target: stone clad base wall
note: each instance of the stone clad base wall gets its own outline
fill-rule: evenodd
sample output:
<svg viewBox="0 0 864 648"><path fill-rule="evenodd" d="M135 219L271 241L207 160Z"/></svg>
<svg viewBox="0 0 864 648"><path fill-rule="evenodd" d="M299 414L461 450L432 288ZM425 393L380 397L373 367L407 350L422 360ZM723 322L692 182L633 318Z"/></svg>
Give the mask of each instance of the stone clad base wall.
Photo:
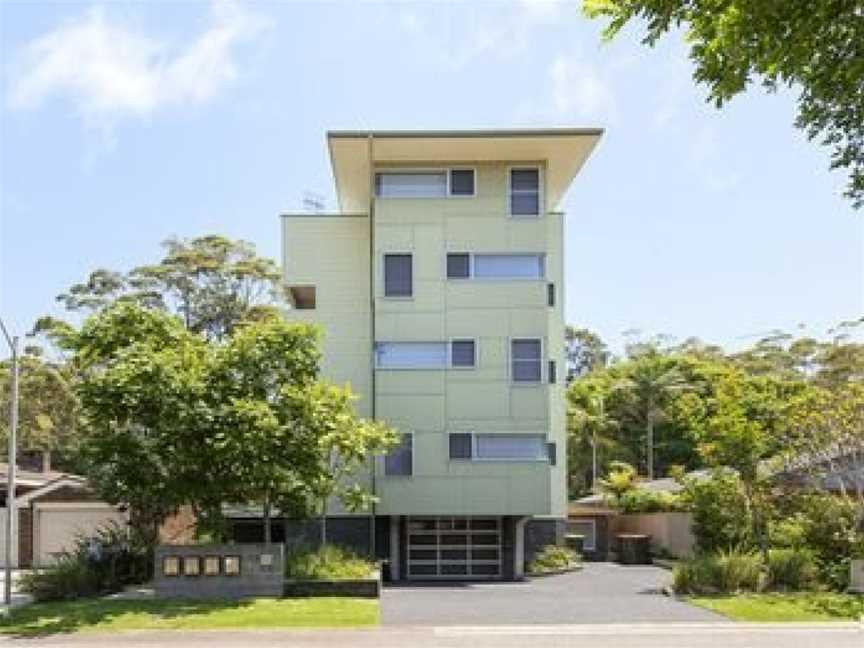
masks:
<svg viewBox="0 0 864 648"><path fill-rule="evenodd" d="M254 597L282 597L284 588L284 546L280 544L228 544L224 545L160 545L155 550L154 585L157 598L206 599L210 598L235 599ZM240 557L240 573L235 576L224 574L208 576L203 573L204 558L217 555L222 561L226 557ZM165 558L179 558L181 562L186 557L199 557L202 572L196 576L182 574L171 576L164 574Z"/></svg>

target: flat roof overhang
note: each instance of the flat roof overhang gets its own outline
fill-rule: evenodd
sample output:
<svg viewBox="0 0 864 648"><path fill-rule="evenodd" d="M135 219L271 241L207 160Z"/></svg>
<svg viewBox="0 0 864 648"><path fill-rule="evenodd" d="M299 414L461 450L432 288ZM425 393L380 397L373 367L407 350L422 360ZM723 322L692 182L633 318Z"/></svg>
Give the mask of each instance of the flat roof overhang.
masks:
<svg viewBox="0 0 864 648"><path fill-rule="evenodd" d="M363 212L368 208L371 188L370 176L371 166L391 164L413 164L430 166L447 163L496 162L546 162L546 190L550 208L555 209L604 132L598 128L557 128L549 129L426 131L330 131L326 134L339 205L342 212Z"/></svg>

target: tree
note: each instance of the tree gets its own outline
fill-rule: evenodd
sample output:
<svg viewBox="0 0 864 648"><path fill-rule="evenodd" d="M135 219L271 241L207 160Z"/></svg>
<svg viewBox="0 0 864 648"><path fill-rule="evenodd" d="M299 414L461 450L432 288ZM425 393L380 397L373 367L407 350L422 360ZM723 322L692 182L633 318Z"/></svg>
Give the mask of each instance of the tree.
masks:
<svg viewBox="0 0 864 648"><path fill-rule="evenodd" d="M578 328L568 325L565 329L565 346L567 365L567 377L568 381L586 374L594 370L605 367L610 359L610 354L606 345L596 333L584 328Z"/></svg>
<svg viewBox="0 0 864 648"><path fill-rule="evenodd" d="M655 427L665 416L665 407L671 399L673 395L687 388L688 384L673 360L659 356L647 355L635 360L631 370L617 382L615 388L627 394L630 406L636 417L644 426L645 435L647 475L649 479L654 479Z"/></svg>
<svg viewBox="0 0 864 648"><path fill-rule="evenodd" d="M214 341L188 330L178 317L129 302L117 303L88 318L80 330L63 338L64 345L74 353L72 361L81 376L77 386L84 422L84 448L90 480L107 502L128 504L149 545L155 542L159 522L184 504L190 504L210 530L218 528L223 504L257 504L264 508L269 539L271 506L293 516L310 515L323 495L338 496L350 506L361 507L372 498L352 478L352 470L388 448L394 435L388 427L356 418L350 391L318 380L318 330L306 324L291 324L275 316L238 325L229 338Z"/></svg>
<svg viewBox="0 0 864 648"><path fill-rule="evenodd" d="M636 490L638 486L638 476L634 467L624 462L615 461L610 463L610 467L606 477L600 480L600 485L603 492L610 496L615 504L617 505L626 494Z"/></svg>
<svg viewBox="0 0 864 648"><path fill-rule="evenodd" d="M77 284L56 298L70 311L90 313L97 312L119 302L129 302L179 315L188 329L212 339L221 339L229 335L239 323L266 316L283 297L280 272L272 260L257 256L252 243L231 240L222 236L210 235L187 240L171 239L163 243L167 253L157 264L138 266L125 274L101 268L93 271L85 282ZM63 323L48 317L39 320L34 327L35 332L63 333Z"/></svg>
<svg viewBox="0 0 864 648"><path fill-rule="evenodd" d="M861 0L621 0L584 0L584 9L589 17L608 17L610 21L605 32L607 38L614 37L629 23L641 18L648 24L642 43L653 46L665 33L684 25L691 59L696 65L694 80L708 87L708 100L720 107L745 90L756 77L768 91L774 91L783 86L800 88L796 126L804 130L810 140L821 139L821 143L833 147L831 168L848 169L850 178L846 193L856 209L864 205L864 7Z"/></svg>
<svg viewBox="0 0 864 648"><path fill-rule="evenodd" d="M765 469L764 461L772 456L771 429L777 404L769 390L762 389L759 382L738 372L732 372L724 376L700 421L693 417L693 432L697 440L699 452L707 465L719 469L732 469L740 480L746 504L745 515L752 520L752 536L757 542L767 560L770 505L769 473Z"/></svg>
<svg viewBox="0 0 864 648"><path fill-rule="evenodd" d="M811 387L790 401L787 422L789 437L785 455L787 471L798 472L811 477L817 485L829 474L842 495L856 498L860 507L864 512L864 384L850 384L834 389Z"/></svg>
<svg viewBox="0 0 864 648"><path fill-rule="evenodd" d="M608 386L601 377L590 378L586 377L573 383L566 392L568 433L568 489L572 497L577 497L595 488L604 457L623 456L615 437L620 425L606 406Z"/></svg>
<svg viewBox="0 0 864 648"><path fill-rule="evenodd" d="M19 415L18 444L22 449L48 451L53 455L52 465L66 469L76 469L75 457L78 446L77 425L77 403L73 390L71 373L65 364L47 362L31 352L20 357L19 376ZM0 443L4 448L8 438L8 418L4 414L9 411L10 385L9 377L10 360L0 362L0 420Z"/></svg>

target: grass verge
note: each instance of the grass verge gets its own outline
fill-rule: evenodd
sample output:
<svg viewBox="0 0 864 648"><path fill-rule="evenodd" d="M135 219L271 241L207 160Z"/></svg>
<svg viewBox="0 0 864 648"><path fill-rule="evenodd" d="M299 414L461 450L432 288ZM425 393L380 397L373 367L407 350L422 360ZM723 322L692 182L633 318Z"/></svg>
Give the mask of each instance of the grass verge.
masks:
<svg viewBox="0 0 864 648"><path fill-rule="evenodd" d="M825 592L804 592L800 593L770 593L715 597L692 597L687 599L690 603L714 611L735 621L752 622L788 622L857 621L864 613L864 596Z"/></svg>
<svg viewBox="0 0 864 648"><path fill-rule="evenodd" d="M328 597L324 598L282 599L254 599L241 601L115 600L94 599L52 603L39 603L15 609L9 618L0 622L0 633L21 636L35 636L75 632L139 630L279 628L284 627L352 627L376 625L379 621L379 606L376 600L349 598Z"/></svg>

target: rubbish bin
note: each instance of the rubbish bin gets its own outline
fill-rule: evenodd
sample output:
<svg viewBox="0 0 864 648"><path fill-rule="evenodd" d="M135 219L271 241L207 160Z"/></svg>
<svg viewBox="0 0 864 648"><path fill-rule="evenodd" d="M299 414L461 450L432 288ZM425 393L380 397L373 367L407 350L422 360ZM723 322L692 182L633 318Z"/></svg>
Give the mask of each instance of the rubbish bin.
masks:
<svg viewBox="0 0 864 648"><path fill-rule="evenodd" d="M640 565L651 564L650 541L650 536L641 534L619 534L616 536L618 547L618 562L625 565Z"/></svg>

